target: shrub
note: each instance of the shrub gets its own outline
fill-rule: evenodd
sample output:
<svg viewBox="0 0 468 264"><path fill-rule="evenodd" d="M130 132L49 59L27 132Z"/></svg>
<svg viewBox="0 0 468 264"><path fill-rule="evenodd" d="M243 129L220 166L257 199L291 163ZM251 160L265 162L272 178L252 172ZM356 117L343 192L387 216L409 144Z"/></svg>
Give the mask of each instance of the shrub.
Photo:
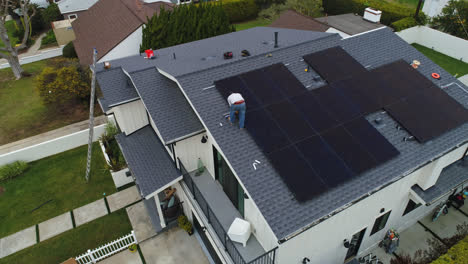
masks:
<svg viewBox="0 0 468 264"><path fill-rule="evenodd" d="M0 167L0 181L3 181L11 179L20 175L24 173L28 167L27 163L23 161L15 161L15 162L4 165Z"/></svg>
<svg viewBox="0 0 468 264"><path fill-rule="evenodd" d="M55 35L53 31L54 30L49 30L44 38L42 38L41 43L41 45L56 44L57 42Z"/></svg>
<svg viewBox="0 0 468 264"><path fill-rule="evenodd" d="M74 46L73 42L70 42L64 46L63 51L63 56L66 58L77 58L77 55Z"/></svg>
<svg viewBox="0 0 468 264"><path fill-rule="evenodd" d="M401 19L392 23L391 26L395 31L399 31L419 25L418 24L418 23L414 17L408 17Z"/></svg>
<svg viewBox="0 0 468 264"><path fill-rule="evenodd" d="M432 26L435 28L457 37L463 38L468 40L468 33L465 31L468 27L468 1L455 1L451 0L442 10L441 14L432 20Z"/></svg>
<svg viewBox="0 0 468 264"><path fill-rule="evenodd" d="M183 229L189 233L193 231L193 229L192 225L188 219L185 215L180 215L178 218L178 223L179 227Z"/></svg>
<svg viewBox="0 0 468 264"><path fill-rule="evenodd" d="M465 237L465 238L451 248L449 249L447 253L441 256L436 260L431 263L432 264L451 264L464 263L464 261L468 260L468 236Z"/></svg>
<svg viewBox="0 0 468 264"><path fill-rule="evenodd" d="M266 8L274 4L284 4L286 0L255 0L255 2L259 8Z"/></svg>
<svg viewBox="0 0 468 264"><path fill-rule="evenodd" d="M323 8L322 7L322 1L320 0L287 0L285 5L289 8L294 10L304 15L313 17L317 17L322 15Z"/></svg>
<svg viewBox="0 0 468 264"><path fill-rule="evenodd" d="M259 10L258 6L255 4L255 0L223 0L222 5L231 23L241 22L253 19L257 17Z"/></svg>
<svg viewBox="0 0 468 264"><path fill-rule="evenodd" d="M43 31L44 27L44 23L43 19L42 14L43 9L37 7L39 6L35 4L32 5L34 5L36 9L36 13L32 19L31 20L31 28L32 26L31 33L32 35L36 35L41 33ZM29 15L32 15L33 10L31 9L29 9Z"/></svg>
<svg viewBox="0 0 468 264"><path fill-rule="evenodd" d="M126 167L126 163L122 153L114 136L120 132L113 122L108 122L106 125L105 131L101 137L99 138L102 142L105 148L106 153L109 157L110 161L110 168L114 171L118 171Z"/></svg>
<svg viewBox="0 0 468 264"><path fill-rule="evenodd" d="M324 11L329 15L335 15L349 13L356 13L362 16L365 8L370 7L377 9L382 11L381 24L389 25L394 22L401 19L414 15L415 11L414 9L407 7L398 4L385 1L373 0L324 0L323 5ZM423 16L422 12L419 13Z"/></svg>
<svg viewBox="0 0 468 264"><path fill-rule="evenodd" d="M58 20L62 20L62 14L61 14L57 4L55 3L51 3L50 5L41 12L42 17L45 28L49 28L51 27L51 23Z"/></svg>
<svg viewBox="0 0 468 264"><path fill-rule="evenodd" d="M54 104L58 107L68 107L67 103L73 100L89 98L90 90L88 83L84 80L82 76L85 75L80 67L76 65L70 65L63 68L45 67L41 73L36 77L35 82L36 88L43 100L47 104Z"/></svg>
<svg viewBox="0 0 468 264"><path fill-rule="evenodd" d="M280 13L287 10L288 8L286 5L282 4L272 4L271 6L267 8L260 11L258 15L258 17L264 19L273 21L274 20L278 17Z"/></svg>

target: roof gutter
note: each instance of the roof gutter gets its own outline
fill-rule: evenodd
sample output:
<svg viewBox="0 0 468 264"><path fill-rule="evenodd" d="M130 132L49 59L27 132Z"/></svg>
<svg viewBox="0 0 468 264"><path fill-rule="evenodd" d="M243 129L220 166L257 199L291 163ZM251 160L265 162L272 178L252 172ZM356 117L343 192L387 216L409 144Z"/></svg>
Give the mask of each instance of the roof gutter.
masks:
<svg viewBox="0 0 468 264"><path fill-rule="evenodd" d="M437 159L456 149L465 144L468 143L468 140L466 140L451 148L432 159L404 173L400 176L381 186L373 190L351 202L337 209L333 212L317 220L295 232L292 233L279 240L278 243L281 244L295 237L313 227L317 225L331 217L343 211L353 205L363 200L377 192L398 181L410 174L432 162Z"/></svg>

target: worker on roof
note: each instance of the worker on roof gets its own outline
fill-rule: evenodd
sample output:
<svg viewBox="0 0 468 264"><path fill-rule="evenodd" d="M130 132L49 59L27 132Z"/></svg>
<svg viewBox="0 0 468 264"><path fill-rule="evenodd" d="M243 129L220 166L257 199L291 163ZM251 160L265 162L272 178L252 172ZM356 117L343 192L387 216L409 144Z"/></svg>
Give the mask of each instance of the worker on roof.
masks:
<svg viewBox="0 0 468 264"><path fill-rule="evenodd" d="M239 128L242 129L244 128L246 105L245 101L241 94L237 93L232 93L228 96L227 100L230 107L230 114L229 119L232 125L236 120L236 112L238 112L239 116Z"/></svg>

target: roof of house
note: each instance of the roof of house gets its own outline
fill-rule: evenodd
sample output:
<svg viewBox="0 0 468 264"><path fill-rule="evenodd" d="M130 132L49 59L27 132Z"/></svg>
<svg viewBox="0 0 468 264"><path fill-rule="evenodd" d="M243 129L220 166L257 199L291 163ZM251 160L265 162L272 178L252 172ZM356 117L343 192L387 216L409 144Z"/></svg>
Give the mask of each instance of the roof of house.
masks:
<svg viewBox="0 0 468 264"><path fill-rule="evenodd" d="M57 4L61 13L63 14L73 12L87 10L91 7L97 2L100 0L62 0Z"/></svg>
<svg viewBox="0 0 468 264"><path fill-rule="evenodd" d="M136 100L140 98L128 76L124 73L121 67L116 67L100 73L96 75L97 80L101 90L104 96L99 98L100 104L104 111L106 112L112 107L122 103L131 101Z"/></svg>
<svg viewBox="0 0 468 264"><path fill-rule="evenodd" d="M178 170L176 169L172 160L153 129L148 125L127 136L122 133L117 135L116 138L121 147L124 157L137 181L140 191L144 197L150 195L155 191L165 186L181 176Z"/></svg>
<svg viewBox="0 0 468 264"><path fill-rule="evenodd" d="M380 111L367 115L366 119L370 121L380 118L383 123L379 125L369 122L401 153L397 157L366 172L359 176L306 202L298 202L278 173L247 131L238 129L228 125L222 117L227 110L226 101L214 87L214 81L282 62L304 86L310 89L324 85L322 81L316 82L316 74L313 70L303 71L309 67L302 58L305 55L336 46L340 46L362 65L368 69L373 69L401 59L408 63L416 59L422 63L418 71L435 84L441 85L429 76L433 72L439 72L443 78L444 91L466 107L468 100L468 94L456 85L447 85L451 83L463 84L400 38L389 29L385 28L343 39L338 34L266 28L255 28L208 39L201 42L208 47L202 48L196 52L184 53L184 49L201 46L200 43L190 43L172 48L178 53L176 61L169 54L171 49L162 50L160 56L154 60L146 60L138 56L113 61L111 65L120 66L126 70L132 71L155 67L161 72L176 80L189 102L231 166L244 185L249 196L255 203L278 239L284 239L340 211L355 202L399 179L467 141L468 124L465 124L423 144L416 141L402 141L403 137L411 136L404 130L398 130L396 121L384 112ZM269 45L262 44L264 38L270 39L273 31L280 31L280 47L276 49ZM221 50L234 50L235 58L231 60L222 60ZM240 48L251 50L252 56L244 58L237 55ZM254 169L251 163L256 159L262 163ZM218 39L233 39L232 44ZM217 56L209 60L200 60L213 55ZM263 30L268 34L262 35ZM225 45L220 49L219 44Z"/></svg>
<svg viewBox="0 0 468 264"><path fill-rule="evenodd" d="M179 88L176 83L160 74L155 67L147 69L129 73L145 106L154 122L163 141L166 145L197 133L204 131L204 127L201 123Z"/></svg>
<svg viewBox="0 0 468 264"><path fill-rule="evenodd" d="M431 187L424 191L420 186L416 185L412 186L412 190L421 198L428 204L432 203L448 193L452 192L453 189L462 184L468 182L468 165L467 161L460 160L450 165L443 169L436 183Z"/></svg>
<svg viewBox="0 0 468 264"><path fill-rule="evenodd" d="M386 27L383 25L378 23L374 23L364 20L361 16L349 13L350 14L344 14L332 16L328 16L319 18L315 18L315 20L320 22L328 26L336 29L345 33L349 35L353 35L361 33L382 27Z"/></svg>
<svg viewBox="0 0 468 264"><path fill-rule="evenodd" d="M293 10L287 10L280 15L274 22L269 25L269 27L294 29L315 31L326 32L329 28L329 26L323 24L315 20L311 17L306 16L297 12Z"/></svg>
<svg viewBox="0 0 468 264"><path fill-rule="evenodd" d="M100 0L94 5L76 19L72 24L76 38L74 42L75 49L81 64L88 65L92 64L92 51L94 47L98 50L97 61L105 55L144 23L146 22L146 18L151 16L162 8L171 9L172 5L164 2L146 3L136 0Z"/></svg>

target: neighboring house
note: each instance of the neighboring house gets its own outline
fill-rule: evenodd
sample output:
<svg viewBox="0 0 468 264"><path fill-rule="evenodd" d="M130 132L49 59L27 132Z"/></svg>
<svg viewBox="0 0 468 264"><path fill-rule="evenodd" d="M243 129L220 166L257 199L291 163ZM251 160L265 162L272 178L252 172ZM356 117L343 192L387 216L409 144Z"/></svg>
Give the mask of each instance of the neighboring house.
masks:
<svg viewBox="0 0 468 264"><path fill-rule="evenodd" d="M180 208L193 224L216 263L279 263L340 264L377 245L390 227L402 231L430 213L453 192L468 181L468 168L461 163L467 152L468 132L465 86L386 27L346 38L330 33L262 27L258 27L158 50L154 60L137 55L111 61L107 70L102 63L97 65L97 77L103 96L98 100L105 114L115 120L121 132L116 138L147 207L154 227L160 233L173 219L173 208ZM226 93L240 89L247 100L246 130L229 125L224 116L228 111ZM227 233L236 217L250 222L252 234L245 247L231 240ZM368 128L355 130L351 122L337 135L340 126L322 132L328 122L344 122L359 112L362 116L358 119ZM175 187L178 201L171 208L163 201L167 187ZM302 99L302 108L282 108L278 106ZM439 101L430 106L421 103L436 98L444 98L452 103L446 105ZM350 179L340 178L342 169L356 174ZM321 134L299 141L304 131ZM416 71L408 66L415 59L422 63ZM234 56L230 61L223 58L224 51L232 51ZM442 76L441 82L430 77L434 71ZM420 138L428 129L432 131L427 141ZM370 88L362 94L351 92L364 87ZM252 56L239 56L245 48ZM398 113L409 113L409 119L402 118ZM380 103L389 100L383 112ZM397 121L407 125L408 130L402 129ZM444 120L436 116L454 114ZM427 90L436 93L436 97L428 96ZM284 148L286 142L299 142ZM309 145L311 139L322 143ZM276 47L274 33L279 32ZM277 146L277 152L265 150ZM297 188L305 192L306 198L299 193ZM260 104L266 104L265 108L255 108ZM333 53L324 53L333 47Z"/></svg>
<svg viewBox="0 0 468 264"><path fill-rule="evenodd" d="M31 4L35 4L38 5L39 8L47 8L49 5L49 1L47 0L31 0L30 2Z"/></svg>
<svg viewBox="0 0 468 264"><path fill-rule="evenodd" d="M442 11L443 8L448 4L449 0L425 0L423 5L422 10L426 15L430 17L434 17L440 15Z"/></svg>
<svg viewBox="0 0 468 264"><path fill-rule="evenodd" d="M63 15L65 19L75 19L77 18L83 13L94 5L99 0L62 0L57 3L60 11L62 15Z"/></svg>
<svg viewBox="0 0 468 264"><path fill-rule="evenodd" d="M272 27L305 30L319 31L320 32L337 33L343 37L347 37L383 27L386 27L378 23L374 23L367 21L358 15L352 14L346 14L316 18L309 17L301 14L293 10L288 10L280 14L280 16L269 26Z"/></svg>
<svg viewBox="0 0 468 264"><path fill-rule="evenodd" d="M133 55L139 54L140 45L142 40L142 25L147 22L147 18L158 12L162 8L169 10L172 8L172 4L161 2L145 3L138 0L101 0L83 14L76 20L72 23L76 38L74 42L74 46L81 64L86 65L92 64L92 52L95 47L98 52L97 58L99 62L120 58Z"/></svg>

